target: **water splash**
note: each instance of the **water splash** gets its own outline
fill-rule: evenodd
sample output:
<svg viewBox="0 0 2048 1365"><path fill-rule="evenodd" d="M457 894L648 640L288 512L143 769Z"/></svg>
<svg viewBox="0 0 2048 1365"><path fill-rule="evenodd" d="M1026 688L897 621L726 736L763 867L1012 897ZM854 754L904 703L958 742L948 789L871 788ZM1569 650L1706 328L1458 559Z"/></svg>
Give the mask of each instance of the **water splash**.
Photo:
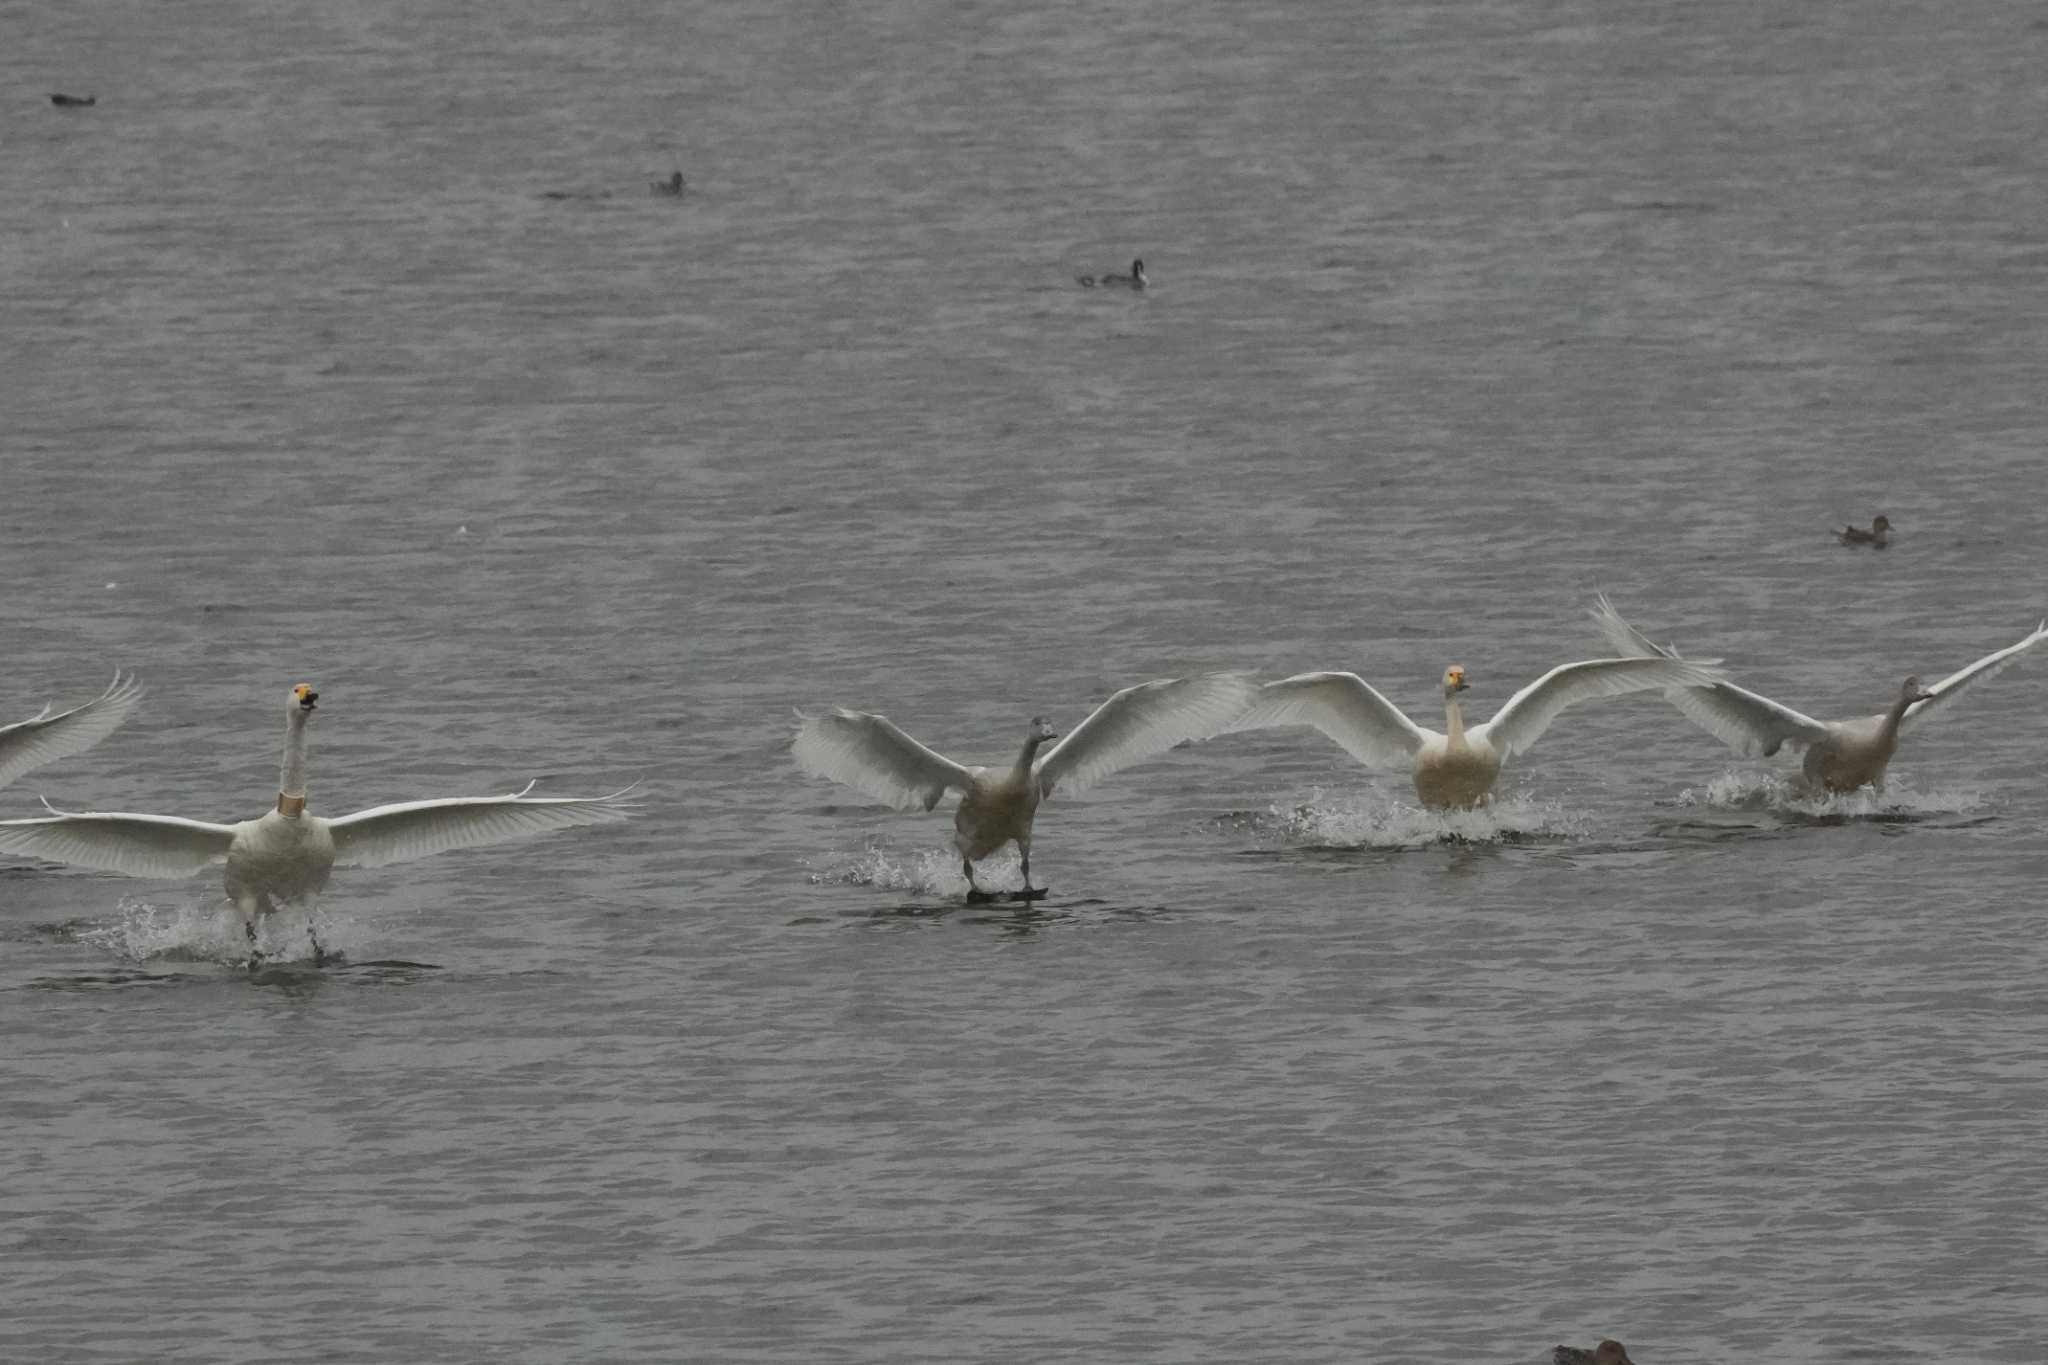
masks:
<svg viewBox="0 0 2048 1365"><path fill-rule="evenodd" d="M1674 806L1775 813L1819 820L1893 820L1966 813L1984 806L1986 797L1978 790L1922 792L1894 783L1881 792L1867 786L1850 793L1828 793L1811 789L1803 780L1774 774L1731 770L1711 780L1705 787L1683 789L1671 802Z"/></svg>
<svg viewBox="0 0 2048 1365"><path fill-rule="evenodd" d="M248 964L249 942L239 914L226 904L210 900L185 905L163 904L126 896L118 903L114 920L78 929L75 939L129 962L210 962L240 967ZM312 961L315 955L307 931L307 908L292 906L262 918L257 925L257 947L267 965ZM352 924L323 914L316 922L322 946L330 957L343 956L356 945Z"/></svg>
<svg viewBox="0 0 2048 1365"><path fill-rule="evenodd" d="M1250 821L1256 830L1280 843L1326 847L1409 848L1448 843L1511 843L1581 837L1589 829L1585 818L1556 803L1519 796L1502 797L1483 808L1466 811L1439 811L1367 796L1325 800L1319 796L1291 809L1274 808Z"/></svg>
<svg viewBox="0 0 2048 1365"><path fill-rule="evenodd" d="M850 860L812 871L808 877L813 885L848 885L963 899L970 888L960 869L958 855L949 850L933 850L901 855L872 845ZM1017 890L1023 887L1020 862L1008 853L976 864L976 884L985 891Z"/></svg>

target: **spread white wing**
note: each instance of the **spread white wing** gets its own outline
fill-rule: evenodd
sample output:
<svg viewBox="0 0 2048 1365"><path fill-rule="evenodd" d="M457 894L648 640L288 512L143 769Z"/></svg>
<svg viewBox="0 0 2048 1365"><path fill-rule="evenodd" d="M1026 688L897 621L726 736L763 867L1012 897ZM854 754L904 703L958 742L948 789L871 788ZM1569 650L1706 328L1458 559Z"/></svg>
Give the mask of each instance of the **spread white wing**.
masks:
<svg viewBox="0 0 2048 1365"><path fill-rule="evenodd" d="M1119 690L1033 763L1041 793L1048 796L1059 783L1078 789L1182 742L1207 739L1227 728L1245 709L1259 689L1242 673L1216 673L1181 679L1157 680Z"/></svg>
<svg viewBox="0 0 2048 1365"><path fill-rule="evenodd" d="M1397 707L1354 673L1336 671L1306 673L1265 684L1231 729L1240 730L1302 724L1316 728L1370 767L1405 770L1412 766L1416 752L1435 734L1416 725Z"/></svg>
<svg viewBox="0 0 2048 1365"><path fill-rule="evenodd" d="M124 679L118 671L108 689L95 700L53 716L47 704L35 717L0 728L0 787L50 762L87 750L102 741L126 720L143 695L143 689L132 675Z"/></svg>
<svg viewBox="0 0 2048 1365"><path fill-rule="evenodd" d="M1974 682L1994 676L2019 660L2022 655L2048 639L2048 621L2019 642L1985 656L1927 688L1934 694L1932 698L1916 703L1908 709L1901 723L1901 733L1910 730L1922 719L1944 706L1963 688Z"/></svg>
<svg viewBox="0 0 2048 1365"><path fill-rule="evenodd" d="M61 811L45 802L51 816L0 822L0 850L131 876L171 878L190 876L224 861L235 833L235 826L147 814Z"/></svg>
<svg viewBox="0 0 2048 1365"><path fill-rule="evenodd" d="M633 787L599 797L537 797L528 795L533 783L518 792L501 796L441 798L385 805L329 820L326 825L334 841L336 865L378 866L407 861L446 851L490 845L576 827L626 820L638 810Z"/></svg>
<svg viewBox="0 0 2048 1365"><path fill-rule="evenodd" d="M817 717L798 713L801 724L791 750L800 767L815 775L841 782L897 809L932 809L948 789L967 791L973 780L973 772L919 743L881 715L836 708Z"/></svg>
<svg viewBox="0 0 2048 1365"><path fill-rule="evenodd" d="M1826 723L1724 680L1709 685L1668 690L1665 698L1690 719L1739 753L1752 756L1775 754L1786 742L1798 747L1825 740L1829 733ZM1656 645L1625 621L1602 594L1592 614L1605 637L1616 652L1629 657L1679 659L1676 650Z"/></svg>
<svg viewBox="0 0 2048 1365"><path fill-rule="evenodd" d="M1502 761L1531 747L1565 708L1585 700L1670 687L1703 684L1718 676L1696 663L1666 657L1601 659L1559 665L1519 691L1488 721L1470 730L1473 742L1487 741Z"/></svg>

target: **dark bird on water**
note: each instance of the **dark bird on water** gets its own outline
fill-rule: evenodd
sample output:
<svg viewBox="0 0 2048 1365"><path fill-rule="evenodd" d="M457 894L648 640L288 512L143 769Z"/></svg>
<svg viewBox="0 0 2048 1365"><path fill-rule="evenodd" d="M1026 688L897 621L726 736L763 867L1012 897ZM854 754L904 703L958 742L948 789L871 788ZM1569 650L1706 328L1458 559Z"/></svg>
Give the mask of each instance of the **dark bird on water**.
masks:
<svg viewBox="0 0 2048 1365"><path fill-rule="evenodd" d="M96 104L96 96L87 96L81 97L63 93L52 93L49 98L54 106L61 107L89 107Z"/></svg>
<svg viewBox="0 0 2048 1365"><path fill-rule="evenodd" d="M1118 287L1141 291L1149 284L1142 259L1133 260L1129 275L1112 273L1099 277L1084 275L1076 278L1083 287Z"/></svg>
<svg viewBox="0 0 2048 1365"><path fill-rule="evenodd" d="M1875 517L1870 528L1866 530L1852 525L1844 527L1836 534L1843 545L1869 545L1876 549L1886 548L1891 524L1886 516L1880 514Z"/></svg>

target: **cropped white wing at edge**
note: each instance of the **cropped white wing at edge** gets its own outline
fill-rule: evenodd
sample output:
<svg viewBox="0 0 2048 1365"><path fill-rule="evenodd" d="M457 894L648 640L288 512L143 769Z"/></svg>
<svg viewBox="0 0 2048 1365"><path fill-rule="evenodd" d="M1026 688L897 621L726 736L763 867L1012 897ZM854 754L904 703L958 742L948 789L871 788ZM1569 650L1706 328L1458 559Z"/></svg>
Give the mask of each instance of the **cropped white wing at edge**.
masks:
<svg viewBox="0 0 2048 1365"><path fill-rule="evenodd" d="M44 802L51 816L0 822L0 850L131 876L172 878L191 876L224 861L235 832L235 826L150 814L62 811Z"/></svg>
<svg viewBox="0 0 2048 1365"><path fill-rule="evenodd" d="M1514 694L1490 720L1471 729L1472 739L1488 741L1502 759L1528 750L1565 708L1585 700L1677 686L1688 687L1711 683L1718 675L1698 663L1661 656L1649 658L1619 658L1582 661L1557 666Z"/></svg>
<svg viewBox="0 0 2048 1365"><path fill-rule="evenodd" d="M1242 730L1302 724L1316 728L1367 766L1401 770L1411 766L1415 754L1434 733L1416 725L1390 701L1356 674L1339 671L1309 672L1265 684L1231 730Z"/></svg>
<svg viewBox="0 0 2048 1365"><path fill-rule="evenodd" d="M1802 746L1825 740L1829 732L1825 723L1724 680L1708 686L1683 687L1666 691L1666 698L1696 724L1739 753L1752 756L1772 755L1785 743ZM1623 619L1603 594L1592 614L1603 635L1617 652L1629 657L1679 659L1675 650L1657 645Z"/></svg>
<svg viewBox="0 0 2048 1365"><path fill-rule="evenodd" d="M1958 692L1971 683L1992 677L2019 661L2020 657L2048 639L2048 622L2044 622L2036 630L2015 644L1986 655L1929 687L1934 696L1928 700L1916 703L1906 712L1900 727L1902 732L1910 730L1922 719L1946 705Z"/></svg>
<svg viewBox="0 0 2048 1365"><path fill-rule="evenodd" d="M111 684L99 698L53 716L49 705L30 719L0 727L0 786L58 759L82 752L99 743L125 722L145 693L132 674L125 678L117 671Z"/></svg>
<svg viewBox="0 0 2048 1365"><path fill-rule="evenodd" d="M1208 739L1226 729L1245 709L1257 692L1257 684L1241 673L1221 672L1180 679L1154 680L1117 691L1048 751L1038 756L1032 767L1042 795L1049 795L1059 783L1078 789L1183 742Z"/></svg>
<svg viewBox="0 0 2048 1365"><path fill-rule="evenodd" d="M440 798L392 804L368 809L327 821L339 866L380 866L425 857L439 852L490 845L571 828L627 820L639 809L635 796L638 785L598 797L530 797L533 782L521 791L501 796Z"/></svg>
<svg viewBox="0 0 2048 1365"><path fill-rule="evenodd" d="M799 766L809 773L848 785L896 809L932 809L948 789L966 791L974 779L970 770L924 746L881 715L838 708L813 717L798 711L801 724L790 750Z"/></svg>

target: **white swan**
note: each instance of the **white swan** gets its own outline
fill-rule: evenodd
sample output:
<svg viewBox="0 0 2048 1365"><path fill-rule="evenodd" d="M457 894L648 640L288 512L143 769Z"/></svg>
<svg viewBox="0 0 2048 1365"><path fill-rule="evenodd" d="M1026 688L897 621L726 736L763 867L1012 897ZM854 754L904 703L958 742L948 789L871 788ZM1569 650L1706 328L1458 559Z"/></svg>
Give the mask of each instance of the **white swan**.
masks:
<svg viewBox="0 0 2048 1365"><path fill-rule="evenodd" d="M132 675L125 678L117 671L107 690L94 700L53 716L49 704L29 719L0 727L0 788L46 764L91 749L124 723L143 696L143 690Z"/></svg>
<svg viewBox="0 0 2048 1365"><path fill-rule="evenodd" d="M512 795L431 799L380 806L330 820L306 814L306 727L320 694L302 683L290 693L280 789L275 808L255 819L226 824L147 814L61 811L52 806L48 817L0 822L0 849L131 876L173 878L193 875L222 863L227 894L242 916L255 962L256 920L282 904L319 892L335 865L376 866L578 826L622 820L632 814L631 789L599 797L532 797L529 786ZM317 962L325 958L309 916L308 930Z"/></svg>
<svg viewBox="0 0 2048 1365"><path fill-rule="evenodd" d="M1448 734L1421 728L1357 675L1346 672L1311 672L1268 683L1231 729L1240 730L1299 724L1312 725L1370 767L1410 770L1419 800L1432 809L1470 809L1488 801L1504 763L1533 745L1563 709L1581 700L1711 680L1719 675L1697 663L1668 659L1603 659L1559 665L1513 695L1491 720L1467 729L1457 695L1468 688L1465 668L1453 665L1442 676Z"/></svg>
<svg viewBox="0 0 2048 1365"><path fill-rule="evenodd" d="M1044 717L1034 717L1017 761L1003 770L963 766L932 751L881 716L838 708L824 715L804 716L791 750L798 764L809 773L847 784L897 809L933 809L949 789L962 793L953 838L969 883L969 900L989 899L975 884L973 864L1014 840L1020 851L1026 898L1034 895L1029 870L1032 825L1037 807L1060 783L1079 788L1181 742L1212 737L1231 722L1257 691L1254 683L1242 674L1222 673L1190 678L1147 682L1114 693L1063 740L1041 754L1040 746L1059 737Z"/></svg>
<svg viewBox="0 0 2048 1365"><path fill-rule="evenodd" d="M1849 792L1867 784L1880 789L1899 736L1947 704L1968 684L1994 676L2048 639L2048 621L2023 639L1977 660L1927 688L1915 677L1908 677L1890 706L1879 715L1844 721L1821 721L1725 681L1667 690L1667 699L1697 724L1741 754L1770 757L1786 744L1807 749L1802 772L1808 783L1829 792ZM1619 651L1636 657L1680 658L1674 649L1658 646L1623 619L1603 594L1592 614L1605 638Z"/></svg>

